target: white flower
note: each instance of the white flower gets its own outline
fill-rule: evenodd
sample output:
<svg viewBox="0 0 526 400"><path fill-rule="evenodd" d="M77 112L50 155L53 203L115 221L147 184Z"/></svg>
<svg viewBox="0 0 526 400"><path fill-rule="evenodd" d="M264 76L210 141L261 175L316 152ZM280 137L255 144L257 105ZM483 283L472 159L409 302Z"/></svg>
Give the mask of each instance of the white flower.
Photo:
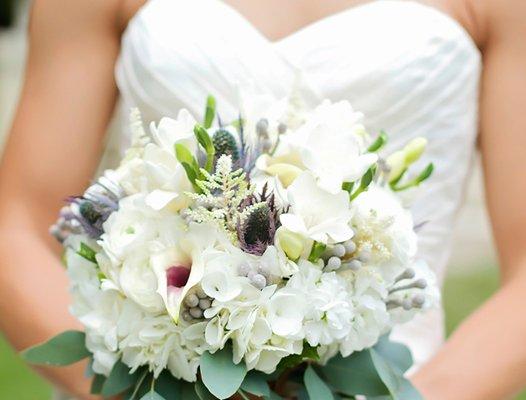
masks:
<svg viewBox="0 0 526 400"><path fill-rule="evenodd" d="M372 268L364 267L355 272L349 270L340 275L348 281L349 286L348 291L354 307L354 314L351 329L347 336L340 341L340 346L339 350L344 357L349 356L352 352L359 351L374 345L382 334L390 329L390 321L388 312L386 308L385 299L387 295L386 281Z"/></svg>
<svg viewBox="0 0 526 400"><path fill-rule="evenodd" d="M156 127L152 122L150 129L153 142L147 140L141 147L137 149L121 163L115 174L119 183L129 195L141 192L147 193L146 203L155 210L159 210L169 205L177 210L189 205L189 201L184 193L193 190L182 165L177 160L175 154L175 144L184 144L194 155L197 150L197 141L193 132L196 121L186 110L181 110L177 119L163 118Z"/></svg>
<svg viewBox="0 0 526 400"><path fill-rule="evenodd" d="M174 231L167 234L163 241L159 241L155 250L151 257L151 265L157 277L157 291L163 299L167 310L177 324L181 306L184 298L192 288L201 282L208 262L223 253L217 250L230 245L227 236L213 225L192 223L187 231L181 232ZM176 274L174 282L169 282L172 272ZM185 268L188 272L183 274Z"/></svg>
<svg viewBox="0 0 526 400"><path fill-rule="evenodd" d="M365 255L368 263L382 267L382 272L386 278L392 279L409 266L416 253L417 245L417 238L413 228L413 222L410 212L403 208L399 201L392 192L379 186L373 185L365 192L361 194L351 204L352 214L351 225L355 233L353 240L357 246L357 256Z"/></svg>
<svg viewBox="0 0 526 400"><path fill-rule="evenodd" d="M119 319L119 335L121 339L119 345L122 356L122 361L131 368L130 373L142 366L147 366L156 378L164 369L168 369L176 378L188 381L195 381L199 362L199 355L187 347L183 333L183 328L174 324L172 319L166 315L147 315L134 305L128 302L124 306Z"/></svg>
<svg viewBox="0 0 526 400"><path fill-rule="evenodd" d="M317 178L319 186L334 194L340 192L343 182L352 182L361 178L370 166L377 161L377 155L373 153L367 153L364 140L365 132L363 126L358 123L362 118L362 114L354 111L350 104L346 101L335 103L325 101L308 116L304 125L286 139L287 143L299 152L303 165Z"/></svg>
<svg viewBox="0 0 526 400"><path fill-rule="evenodd" d="M349 225L351 216L348 192L341 191L336 194L332 194L318 187L313 177L308 173L304 173L294 182L288 190L289 201L291 206L289 212L281 215L280 219L283 226L289 230L321 243L345 242L353 236L353 232Z"/></svg>
<svg viewBox="0 0 526 400"><path fill-rule="evenodd" d="M304 299L304 322L305 336L310 346L328 345L345 337L350 332L353 315L353 307L346 281L334 273L323 273L317 266L302 259L299 264L300 272L294 275L287 283L287 287L300 291L300 297Z"/></svg>
<svg viewBox="0 0 526 400"><path fill-rule="evenodd" d="M276 335L288 338L297 338L303 334L303 321L305 313L304 300L305 300L300 291L292 288L285 288L276 292L270 300L268 308L268 319L273 331Z"/></svg>
<svg viewBox="0 0 526 400"><path fill-rule="evenodd" d="M122 267L119 274L119 282L124 294L148 311L155 313L161 313L164 309L164 305L162 297L157 293L157 277L150 265L149 251L142 246L130 253L123 263Z"/></svg>

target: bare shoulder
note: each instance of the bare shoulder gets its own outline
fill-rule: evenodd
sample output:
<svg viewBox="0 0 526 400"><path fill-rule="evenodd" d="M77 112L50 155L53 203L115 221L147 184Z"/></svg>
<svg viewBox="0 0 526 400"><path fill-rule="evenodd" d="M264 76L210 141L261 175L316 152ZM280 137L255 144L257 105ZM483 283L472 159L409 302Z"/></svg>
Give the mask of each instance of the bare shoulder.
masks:
<svg viewBox="0 0 526 400"><path fill-rule="evenodd" d="M148 0L121 0L120 11L120 25L122 31L126 27L128 23L135 15L146 2Z"/></svg>
<svg viewBox="0 0 526 400"><path fill-rule="evenodd" d="M474 37L481 48L485 48L492 45L501 40L512 41L524 43L524 35L526 32L526 1L520 0L456 0L466 11L474 30Z"/></svg>

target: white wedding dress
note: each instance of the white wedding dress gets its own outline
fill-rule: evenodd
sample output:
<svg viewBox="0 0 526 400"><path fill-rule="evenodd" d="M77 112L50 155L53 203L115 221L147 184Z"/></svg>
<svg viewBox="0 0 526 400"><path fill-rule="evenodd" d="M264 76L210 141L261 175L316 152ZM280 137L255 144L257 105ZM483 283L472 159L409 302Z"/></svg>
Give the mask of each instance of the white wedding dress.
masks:
<svg viewBox="0 0 526 400"><path fill-rule="evenodd" d="M122 40L122 49L116 69L116 77L122 100L115 121L114 134L108 145L105 166L120 156L129 143L127 115L131 107L138 107L147 122L159 120L162 116L175 116L180 108L188 108L198 119L202 117L206 95L214 95L223 118L235 117L238 112L238 88L248 84L264 94L280 99L288 94L299 71L310 90L310 94L318 99L347 100L366 115L366 127L372 134L386 129L390 139L388 151L401 146L415 136L424 136L430 141L424 162L432 161L436 168L432 179L422 188L413 208L416 223L428 222L419 230L419 252L442 280L450 252L452 230L456 214L462 201L465 183L473 159L477 129L477 110L481 57L471 38L459 23L446 14L414 1L394 0L378 0L359 5L322 19L278 41L268 40L241 14L221 0L149 0L130 22ZM410 345L417 366L431 357L443 341L443 310L434 310L393 331L392 338Z"/></svg>

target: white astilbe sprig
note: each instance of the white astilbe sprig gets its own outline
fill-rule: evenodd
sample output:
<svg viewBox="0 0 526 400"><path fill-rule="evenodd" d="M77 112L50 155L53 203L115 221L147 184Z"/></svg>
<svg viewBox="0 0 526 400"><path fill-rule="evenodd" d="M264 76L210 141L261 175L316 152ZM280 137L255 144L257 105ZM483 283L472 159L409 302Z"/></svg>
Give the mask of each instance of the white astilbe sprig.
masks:
<svg viewBox="0 0 526 400"><path fill-rule="evenodd" d="M211 174L203 169L201 171L206 179L196 181L196 185L201 189L202 193L189 193L187 194L195 203L193 207L185 212L185 216L191 221L199 223L216 223L226 231L230 236L233 242L237 242L237 226L242 220L244 215L241 209L242 203L252 194L252 190L247 182L246 175L242 169L234 170L231 155L222 155L217 161L215 173Z"/></svg>

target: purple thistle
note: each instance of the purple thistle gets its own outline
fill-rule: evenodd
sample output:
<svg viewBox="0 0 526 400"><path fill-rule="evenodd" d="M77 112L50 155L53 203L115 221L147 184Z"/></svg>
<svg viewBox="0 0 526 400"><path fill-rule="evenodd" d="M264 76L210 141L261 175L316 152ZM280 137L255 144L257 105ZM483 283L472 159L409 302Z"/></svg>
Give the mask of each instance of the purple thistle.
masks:
<svg viewBox="0 0 526 400"><path fill-rule="evenodd" d="M103 225L112 213L118 210L119 206L119 201L122 195L120 187L107 178L102 177L81 196L74 196L70 197L65 201L69 204L63 208L60 213L60 217L56 224L51 227L50 232L54 236L62 243L70 233L76 234L84 232L93 239L99 238L103 232Z"/></svg>
<svg viewBox="0 0 526 400"><path fill-rule="evenodd" d="M275 234L280 225L279 218L281 212L275 204L275 197L273 193L269 193L267 184L265 185L259 195L253 195L246 199L240 208L244 210L251 206L252 209L244 221L237 226L238 237L241 249L249 254L262 255L268 247L274 243Z"/></svg>

